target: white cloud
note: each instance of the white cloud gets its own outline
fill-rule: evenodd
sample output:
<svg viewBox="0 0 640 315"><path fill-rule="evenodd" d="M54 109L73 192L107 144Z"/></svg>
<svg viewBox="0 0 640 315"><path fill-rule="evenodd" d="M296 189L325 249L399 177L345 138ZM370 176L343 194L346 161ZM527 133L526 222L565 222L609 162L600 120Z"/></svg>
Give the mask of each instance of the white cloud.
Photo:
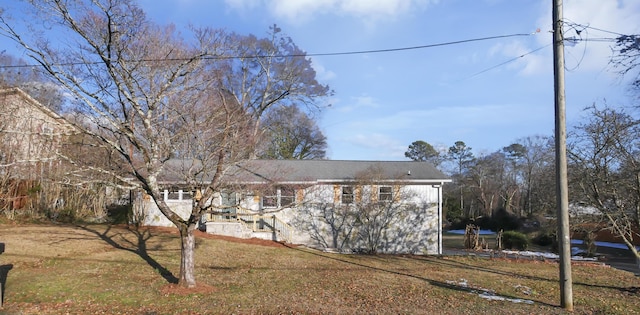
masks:
<svg viewBox="0 0 640 315"><path fill-rule="evenodd" d="M368 108L378 108L379 104L375 98L367 95L361 95L359 96L351 97L351 101L350 104L339 108L343 112L349 112L353 111L357 109Z"/></svg>
<svg viewBox="0 0 640 315"><path fill-rule="evenodd" d="M610 68L609 62L612 54L611 48L614 43L589 40L596 38L614 38L615 34L599 31L593 28L624 34L637 34L640 30L640 26L637 22L640 18L640 1L634 0L605 1L601 0L565 0L563 4L563 15L565 22L565 38L575 37L584 40L575 45L565 45L565 66L569 69L603 72ZM537 25L540 29L540 33L535 34L535 42L514 41L510 43L494 45L489 52L490 56L500 54L510 59L518 58L505 66L509 69L515 70L522 75L532 75L541 73L548 70L552 61L552 47L531 53L535 49L548 45L552 42L552 9L547 0L541 0L547 10L537 20ZM594 27L585 29L578 27L581 33L577 35L572 24Z"/></svg>
<svg viewBox="0 0 640 315"><path fill-rule="evenodd" d="M373 121L367 121L367 124L374 126L379 130L413 130L423 128L430 128L444 130L448 132L452 132L457 129L464 130L478 130L482 128L501 126L505 127L510 126L520 126L528 124L536 124L537 121L546 119L546 113L530 106L522 104L486 104L488 105L466 106L453 106L441 107L425 110L417 110L401 111L395 114L379 118ZM465 122L462 124L451 124L451 120L441 118L444 117L455 117L456 121ZM509 120L504 118L509 116Z"/></svg>
<svg viewBox="0 0 640 315"><path fill-rule="evenodd" d="M473 106L444 106L430 109L418 110L406 110L374 119L351 121L338 127L339 132L333 132L334 143L340 143L355 156L361 155L373 158L390 159L403 159L408 145L415 140L424 140L440 149L445 149L454 142L462 139L469 144L482 143L477 149L485 149L490 146L489 150L494 150L493 146L501 146L521 137L537 134L540 127L544 130L552 131L553 123L553 108L546 110L523 104L489 104Z"/></svg>
<svg viewBox="0 0 640 315"><path fill-rule="evenodd" d="M528 47L520 41L512 41L512 42L505 44L500 43L493 46L489 51L489 55L501 55L509 58L504 62L513 60L505 65L509 69L517 70L521 75L532 75L542 73L548 70L546 66L551 57L542 51L534 52L533 50L538 49Z"/></svg>
<svg viewBox="0 0 640 315"><path fill-rule="evenodd" d="M330 13L335 15L356 17L368 21L384 18L394 18L412 11L416 9L421 9L432 3L438 3L440 0L265 0L261 1L253 0L225 0L228 6L234 9L241 10L252 9L256 8L257 4L264 5L275 17L284 18L295 24L301 23L313 18L318 15Z"/></svg>
<svg viewBox="0 0 640 315"><path fill-rule="evenodd" d="M261 5L260 1L248 0L225 0L226 5L231 8L240 11L248 10L253 9Z"/></svg>
<svg viewBox="0 0 640 315"><path fill-rule="evenodd" d="M352 15L363 17L390 16L396 16L408 12L412 7L419 6L424 6L430 2L425 0L419 1L395 0L349 0L347 1L340 1L339 9L342 11Z"/></svg>
<svg viewBox="0 0 640 315"><path fill-rule="evenodd" d="M316 78L323 83L327 81L333 80L337 76L335 72L326 69L321 63L314 59L313 58L311 63L313 68L316 72Z"/></svg>
<svg viewBox="0 0 640 315"><path fill-rule="evenodd" d="M278 1L267 2L267 6L274 16L281 18L284 18L294 23L306 20L317 14L321 14L325 13L333 7L335 6L336 0L276 0Z"/></svg>
<svg viewBox="0 0 640 315"><path fill-rule="evenodd" d="M377 133L360 133L343 139L344 142L348 143L354 147L368 149L374 152L375 158L387 160L390 159L400 159L404 157L404 153L408 146L395 138L388 135Z"/></svg>

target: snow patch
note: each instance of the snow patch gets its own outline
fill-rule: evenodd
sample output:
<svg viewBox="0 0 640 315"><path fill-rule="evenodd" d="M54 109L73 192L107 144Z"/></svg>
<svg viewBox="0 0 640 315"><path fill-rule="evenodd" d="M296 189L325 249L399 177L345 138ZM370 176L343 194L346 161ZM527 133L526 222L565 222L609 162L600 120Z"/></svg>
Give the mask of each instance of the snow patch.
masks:
<svg viewBox="0 0 640 315"><path fill-rule="evenodd" d="M559 259L559 255L554 253L543 252L525 251L521 251L503 250L500 252L508 255L512 255L528 257L532 257L550 259ZM577 255L572 253L571 259L577 261L597 261L597 258L593 257L585 257ZM578 250L580 249L574 248Z"/></svg>
<svg viewBox="0 0 640 315"><path fill-rule="evenodd" d="M464 288L470 288L469 292L473 294L477 294L481 298L493 301L505 301L515 303L535 304L532 300L522 299L518 299L508 298L503 296L497 295L495 291L479 287L471 287L466 279L460 279L458 282L449 280L446 281L447 284L457 286ZM517 289L522 288L526 288L522 291L524 294L531 295L531 289L525 286L517 285L514 287Z"/></svg>
<svg viewBox="0 0 640 315"><path fill-rule="evenodd" d="M605 242L597 241L596 240L595 245L599 247L606 247L620 249L628 249L628 247L623 243L619 243ZM585 243L581 240L575 240L571 239L571 244L582 244ZM640 246L636 246L637 249L640 250Z"/></svg>

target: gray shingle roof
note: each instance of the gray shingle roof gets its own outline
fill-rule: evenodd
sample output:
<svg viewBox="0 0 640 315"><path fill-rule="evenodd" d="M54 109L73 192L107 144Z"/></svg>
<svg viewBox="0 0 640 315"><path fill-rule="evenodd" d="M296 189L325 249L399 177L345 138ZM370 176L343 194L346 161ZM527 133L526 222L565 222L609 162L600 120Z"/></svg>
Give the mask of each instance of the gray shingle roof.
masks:
<svg viewBox="0 0 640 315"><path fill-rule="evenodd" d="M267 183L271 182L284 183L344 182L373 178L377 181L383 182L388 181L401 181L407 183L436 183L449 182L450 179L428 162L400 161L366 161L344 160L249 160L237 164L225 173L224 180L237 183ZM164 183L179 182L180 175L176 174L169 175L170 172L165 172L165 176L161 176ZM191 162L172 160L168 165L167 169L182 169L182 165L190 165ZM206 180L208 176L200 177Z"/></svg>

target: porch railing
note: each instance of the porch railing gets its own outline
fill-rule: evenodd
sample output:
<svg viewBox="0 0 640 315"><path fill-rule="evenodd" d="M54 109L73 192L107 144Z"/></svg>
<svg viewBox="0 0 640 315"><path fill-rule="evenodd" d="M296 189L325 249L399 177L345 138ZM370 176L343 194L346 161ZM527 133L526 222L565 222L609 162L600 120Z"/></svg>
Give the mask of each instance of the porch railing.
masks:
<svg viewBox="0 0 640 315"><path fill-rule="evenodd" d="M239 209L235 209L235 213L231 212L222 214L208 214L207 221L212 222L240 222L242 223L254 232L261 232L274 233L278 236L278 240L283 240L290 243L292 239L293 229L290 225L286 223L274 215L262 215Z"/></svg>

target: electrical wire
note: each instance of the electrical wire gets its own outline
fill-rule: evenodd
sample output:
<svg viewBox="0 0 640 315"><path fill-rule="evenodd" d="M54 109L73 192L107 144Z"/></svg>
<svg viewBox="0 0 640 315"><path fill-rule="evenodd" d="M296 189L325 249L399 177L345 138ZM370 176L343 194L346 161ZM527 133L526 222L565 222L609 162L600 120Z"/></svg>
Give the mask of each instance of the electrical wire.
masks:
<svg viewBox="0 0 640 315"><path fill-rule="evenodd" d="M541 50L548 47L552 45L553 44L547 44L547 45L537 48L526 53L496 65L475 73L469 76L464 79L462 79L462 81L473 78L474 77L487 72L515 61L526 56Z"/></svg>
<svg viewBox="0 0 640 315"><path fill-rule="evenodd" d="M384 49L377 50L357 51L352 52L330 53L325 53L307 54L307 56L325 56L348 55L358 54L375 53L393 52L398 51L411 50L429 48L452 45L467 43L471 42L480 41L503 38L535 35L536 33L522 33L518 34L514 34L495 36L464 40L441 43L409 47L400 48Z"/></svg>
<svg viewBox="0 0 640 315"><path fill-rule="evenodd" d="M590 29L607 33L620 36L624 36L625 34L618 33L616 32L606 30L594 27L587 25L583 27Z"/></svg>
<svg viewBox="0 0 640 315"><path fill-rule="evenodd" d="M588 29L603 32L620 36L624 36L624 34L619 33L598 28L573 22L565 18L564 24L571 30L575 31L578 37L565 38L565 41L569 41L574 43L581 42L616 42L618 38L609 38L605 37L597 38L588 38ZM553 44L548 44L506 61L473 74L461 80L463 81L474 77L500 67L515 61L528 55L548 47ZM586 54L586 44L581 55L575 67L569 69L565 67L565 70L572 71L578 68L582 62ZM582 34L586 34L584 38Z"/></svg>
<svg viewBox="0 0 640 315"><path fill-rule="evenodd" d="M513 37L518 37L535 35L535 33L518 33L514 34L493 36L462 40L417 46L394 48L371 50L366 50L342 52L319 53L275 55L256 55L234 56L211 56L205 54L198 59L205 60L222 60L248 58L285 58L306 57L329 56L336 56L379 53L385 53L402 51L423 49L481 41ZM151 59L129 60L129 62L155 62L178 61L184 61L192 58L164 58L162 59ZM100 64L103 62L90 62L84 61L82 62L75 62L55 64L54 66L64 66L93 65ZM29 64L25 65L0 65L0 68L20 68L42 66L38 64Z"/></svg>
<svg viewBox="0 0 640 315"><path fill-rule="evenodd" d="M615 42L619 39L617 38L608 38L604 37L602 38L590 38L577 40L577 41L590 42Z"/></svg>
<svg viewBox="0 0 640 315"><path fill-rule="evenodd" d="M629 36L624 34L595 27L591 26L587 23L586 25L574 22L568 19L565 19L564 24L570 29L575 31L578 36L582 37L582 32L592 30L606 33L616 35L617 37L611 37L591 38L581 39L581 41L600 41L605 42L609 41L614 42L618 39L618 37L625 36Z"/></svg>
<svg viewBox="0 0 640 315"><path fill-rule="evenodd" d="M587 48L588 42L585 40L588 39L589 32L587 31L587 27L573 22L570 23L566 20L562 22L570 28L568 29L575 31L575 32L579 38L571 37L573 38L564 38L564 40L571 43L575 45L577 42L584 41L585 43L580 58L577 58L577 62L575 66L571 68L566 67L566 61L564 67L565 71L571 72L575 70L580 66L584 59L586 55ZM566 31L563 33L565 34L568 32ZM583 38L583 33L584 35L585 38Z"/></svg>
<svg viewBox="0 0 640 315"><path fill-rule="evenodd" d="M567 26L568 30L566 33L571 31L575 31L577 37L565 38L565 40L574 44L581 42L585 43L583 50L582 55L579 59L575 67L569 69L565 67L565 70L572 71L578 68L584 59L586 55L587 46L589 42L609 42L614 43L618 41L620 37L628 35L595 27L588 24L582 24L574 22L568 19L566 19L562 22ZM590 37L590 30L595 31L616 35L618 37Z"/></svg>

